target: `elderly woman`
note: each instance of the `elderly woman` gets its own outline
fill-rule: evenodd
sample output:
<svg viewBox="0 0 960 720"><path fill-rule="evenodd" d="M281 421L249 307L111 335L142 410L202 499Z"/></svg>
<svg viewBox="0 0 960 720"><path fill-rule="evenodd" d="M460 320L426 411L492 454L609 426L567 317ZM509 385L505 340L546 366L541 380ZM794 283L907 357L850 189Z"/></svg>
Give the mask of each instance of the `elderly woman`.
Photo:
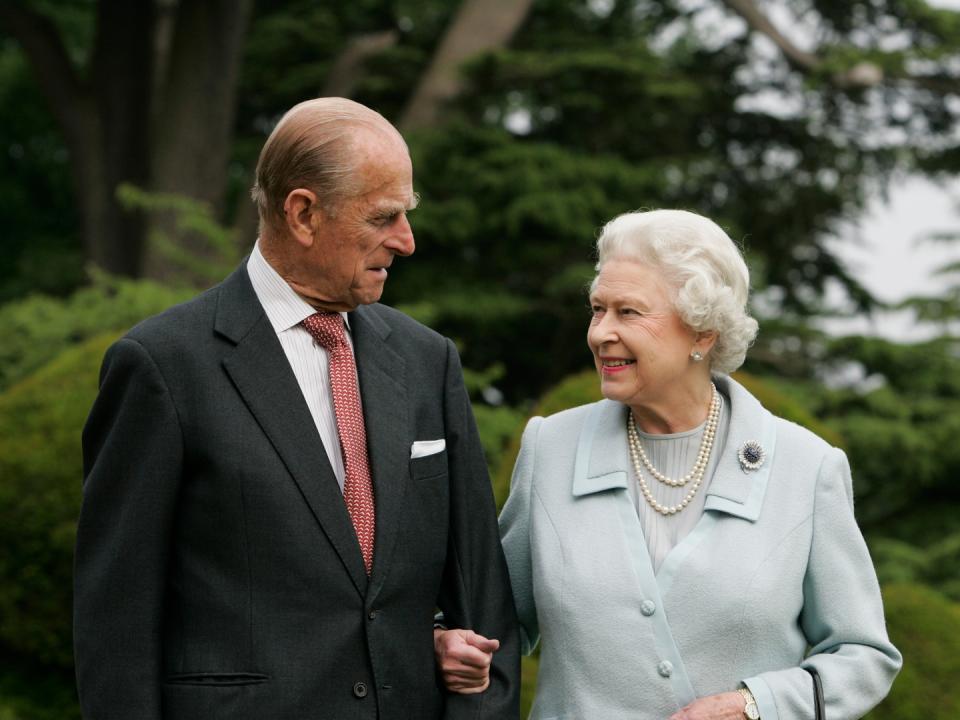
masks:
<svg viewBox="0 0 960 720"><path fill-rule="evenodd" d="M526 652L543 639L533 719L814 720L815 704L811 667L820 673L828 720L859 719L887 694L902 658L887 637L879 588L868 552L854 519L851 477L845 454L804 429L773 415L728 374L740 366L758 325L746 312L749 274L737 247L714 222L689 212L664 210L621 215L606 225L598 241L599 260L590 295L592 316L587 335L605 400L529 421L500 523ZM467 693L484 687L484 639L458 630L437 633L436 651L448 688Z"/></svg>

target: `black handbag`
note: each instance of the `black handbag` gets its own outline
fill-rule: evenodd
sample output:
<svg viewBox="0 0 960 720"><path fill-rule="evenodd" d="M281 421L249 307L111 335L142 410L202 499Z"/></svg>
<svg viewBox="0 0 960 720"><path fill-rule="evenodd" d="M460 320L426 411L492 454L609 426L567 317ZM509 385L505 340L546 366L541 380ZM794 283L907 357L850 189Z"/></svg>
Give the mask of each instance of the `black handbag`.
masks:
<svg viewBox="0 0 960 720"><path fill-rule="evenodd" d="M825 720L825 706L821 679L817 670L812 667L803 667L811 676L813 681L815 709L815 720Z"/></svg>

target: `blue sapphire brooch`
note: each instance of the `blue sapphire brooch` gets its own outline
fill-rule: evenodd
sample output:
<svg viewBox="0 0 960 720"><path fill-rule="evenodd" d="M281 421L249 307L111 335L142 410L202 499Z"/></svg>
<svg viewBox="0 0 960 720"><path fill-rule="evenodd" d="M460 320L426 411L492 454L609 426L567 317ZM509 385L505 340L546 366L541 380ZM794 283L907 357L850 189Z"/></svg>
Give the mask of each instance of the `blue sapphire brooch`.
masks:
<svg viewBox="0 0 960 720"><path fill-rule="evenodd" d="M760 444L757 441L751 440L744 443L738 450L738 457L742 470L745 472L756 470L762 466L766 458L765 452Z"/></svg>

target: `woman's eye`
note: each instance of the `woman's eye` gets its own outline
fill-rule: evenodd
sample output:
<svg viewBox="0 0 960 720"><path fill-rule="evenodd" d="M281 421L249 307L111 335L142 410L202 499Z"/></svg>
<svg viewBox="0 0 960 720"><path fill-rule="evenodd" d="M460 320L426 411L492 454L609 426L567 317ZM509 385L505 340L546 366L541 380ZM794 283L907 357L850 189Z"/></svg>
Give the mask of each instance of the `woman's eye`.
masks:
<svg viewBox="0 0 960 720"><path fill-rule="evenodd" d="M619 311L621 315L633 315L640 314L635 309L631 308L621 308L620 311Z"/></svg>

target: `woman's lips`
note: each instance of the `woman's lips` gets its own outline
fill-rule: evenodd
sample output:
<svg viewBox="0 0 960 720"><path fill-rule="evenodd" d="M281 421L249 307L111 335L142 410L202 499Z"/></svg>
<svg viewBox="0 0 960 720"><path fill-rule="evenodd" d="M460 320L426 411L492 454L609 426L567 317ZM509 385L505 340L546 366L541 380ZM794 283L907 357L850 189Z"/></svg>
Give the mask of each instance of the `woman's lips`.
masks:
<svg viewBox="0 0 960 720"><path fill-rule="evenodd" d="M622 358L601 358L601 372L605 375L613 375L625 371L635 363L635 360Z"/></svg>

